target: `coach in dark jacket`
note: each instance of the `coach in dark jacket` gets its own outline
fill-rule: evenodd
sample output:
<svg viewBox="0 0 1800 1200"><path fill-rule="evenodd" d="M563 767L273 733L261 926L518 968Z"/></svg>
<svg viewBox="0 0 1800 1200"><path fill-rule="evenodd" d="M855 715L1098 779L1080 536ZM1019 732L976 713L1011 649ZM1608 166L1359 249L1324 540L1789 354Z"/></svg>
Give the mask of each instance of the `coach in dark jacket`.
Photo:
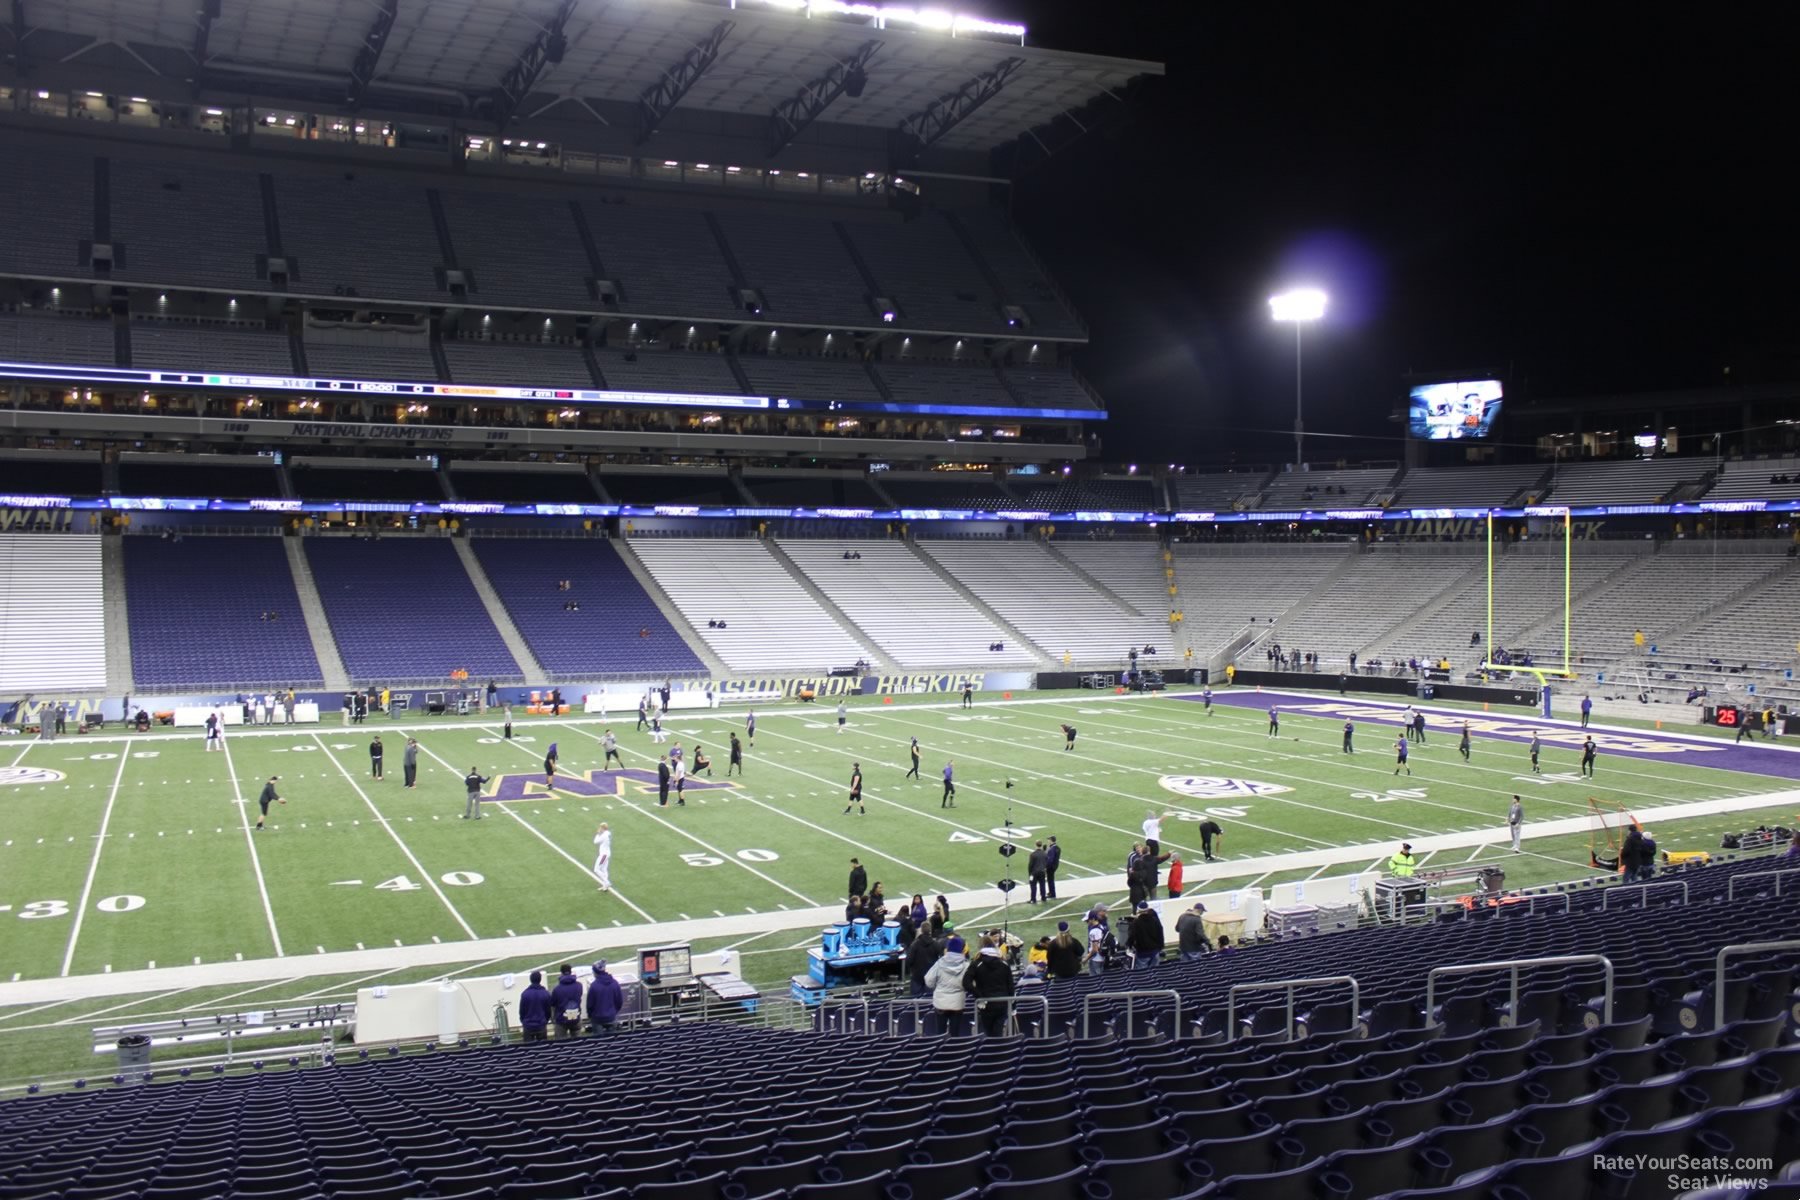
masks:
<svg viewBox="0 0 1800 1200"><path fill-rule="evenodd" d="M562 966L557 986L550 993L553 1015L559 1038L572 1038L579 1034L584 990L568 964Z"/></svg>
<svg viewBox="0 0 1800 1200"><path fill-rule="evenodd" d="M993 999L1013 996L1014 983L1011 969L1000 955L1000 950L995 946L983 945L970 971L971 986L979 1002L979 1017L983 1033L989 1036L998 1036L1004 1031L1010 1012L1011 1005L988 1002Z"/></svg>
<svg viewBox="0 0 1800 1200"><path fill-rule="evenodd" d="M519 1018L524 1040L529 1042L546 1040L548 1026L551 1018L552 1004L550 992L542 986L542 973L535 970L531 972L529 985L520 996L519 1007Z"/></svg>
<svg viewBox="0 0 1800 1200"><path fill-rule="evenodd" d="M593 965L593 977L586 991L586 1011L594 1033L610 1032L623 1005L622 990L617 980L608 972L605 960L598 960Z"/></svg>

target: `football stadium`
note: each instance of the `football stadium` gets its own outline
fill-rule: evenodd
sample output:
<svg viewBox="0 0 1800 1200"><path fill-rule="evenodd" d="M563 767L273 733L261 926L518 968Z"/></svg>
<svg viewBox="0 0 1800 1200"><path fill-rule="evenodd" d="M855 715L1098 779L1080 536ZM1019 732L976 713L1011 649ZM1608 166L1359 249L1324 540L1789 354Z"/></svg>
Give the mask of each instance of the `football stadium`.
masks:
<svg viewBox="0 0 1800 1200"><path fill-rule="evenodd" d="M1723 383L1684 377L1643 389L1585 386L1420 318L1407 365L1370 384L1369 278L1216 241L1158 245L1190 197L1142 188L1163 165L1125 162L1178 130L1255 118L1191 100L1206 59L1158 36L1050 5L939 8L792 0L13 0L0 47L0 1197L519 1198L1318 1200L1800 1196L1800 386L1781 382L1794 335ZM1158 255L1257 259L1266 287L1186 331L1119 300ZM1198 401L1136 356L1193 338ZM1099 205L1145 214L1136 249L1078 225ZM1214 40L1236 58L1251 40L1224 15ZM1408 312L1456 305L1421 284Z"/></svg>

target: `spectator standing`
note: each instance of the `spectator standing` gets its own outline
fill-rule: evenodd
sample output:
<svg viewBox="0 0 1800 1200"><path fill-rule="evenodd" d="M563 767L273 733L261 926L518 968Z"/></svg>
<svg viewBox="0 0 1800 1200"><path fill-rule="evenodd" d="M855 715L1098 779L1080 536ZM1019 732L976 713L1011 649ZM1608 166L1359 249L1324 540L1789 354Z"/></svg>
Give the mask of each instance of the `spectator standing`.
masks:
<svg viewBox="0 0 1800 1200"><path fill-rule="evenodd" d="M1595 766L1597 754L1597 746L1590 734L1586 739L1583 745L1580 766L1580 774L1592 778L1595 774Z"/></svg>
<svg viewBox="0 0 1800 1200"><path fill-rule="evenodd" d="M1179 954L1182 961L1192 961L1201 958L1211 947L1205 933L1203 915L1205 908L1203 903L1195 902L1191 909L1181 914L1177 919L1175 928L1177 937Z"/></svg>
<svg viewBox="0 0 1800 1200"><path fill-rule="evenodd" d="M1592 708L1591 696L1584 694L1580 704L1580 726L1585 728L1589 725Z"/></svg>
<svg viewBox="0 0 1800 1200"><path fill-rule="evenodd" d="M909 750L911 766L905 777L919 779L921 751L918 739L912 736Z"/></svg>
<svg viewBox="0 0 1800 1200"><path fill-rule="evenodd" d="M404 786L408 789L416 789L418 749L418 744L415 738L409 737L403 751L403 766Z"/></svg>
<svg viewBox="0 0 1800 1200"><path fill-rule="evenodd" d="M972 972L981 1030L985 1036L998 1036L1004 1032L1010 1016L1011 1005L1003 1001L1013 995L1014 983L1011 969L1001 956L999 946L983 942L972 968Z"/></svg>
<svg viewBox="0 0 1800 1200"><path fill-rule="evenodd" d="M1172 856L1166 882L1169 899L1176 899L1181 897L1184 883L1184 870L1182 862L1179 856Z"/></svg>
<svg viewBox="0 0 1800 1200"><path fill-rule="evenodd" d="M1058 922L1058 933L1050 942L1046 952L1046 964L1050 977L1057 979L1071 979L1080 976L1083 955L1081 943L1071 935L1068 920Z"/></svg>
<svg viewBox="0 0 1800 1200"><path fill-rule="evenodd" d="M1046 849L1046 870L1045 881L1048 898L1052 899L1056 898L1056 873L1059 866L1062 852L1055 835L1049 837Z"/></svg>
<svg viewBox="0 0 1800 1200"><path fill-rule="evenodd" d="M664 754L659 757L658 768L659 807L667 807L668 803L671 777L671 772L668 756Z"/></svg>
<svg viewBox="0 0 1800 1200"><path fill-rule="evenodd" d="M847 704L841 699L836 709L836 731L840 736L843 732L847 721Z"/></svg>
<svg viewBox="0 0 1800 1200"><path fill-rule="evenodd" d="M847 896L864 896L867 891L867 872L858 859L854 857L850 860L851 868L849 874Z"/></svg>
<svg viewBox="0 0 1800 1200"><path fill-rule="evenodd" d="M939 957L939 951L929 923L920 920L915 934L906 951L905 966L911 996L918 998L929 994L931 989L927 982L928 973Z"/></svg>
<svg viewBox="0 0 1800 1200"><path fill-rule="evenodd" d="M623 1006L623 993L618 981L608 972L606 960L598 960L592 966L592 979L587 988L586 997L586 1008L592 1034L610 1033L614 1029L617 1017Z"/></svg>
<svg viewBox="0 0 1800 1200"><path fill-rule="evenodd" d="M948 1034L961 1031L966 1007L966 997L964 982L970 965L965 953L965 945L962 938L953 936L948 939L944 955L931 965L925 976L925 984L931 991L934 1011L937 1015L939 1032Z"/></svg>
<svg viewBox="0 0 1800 1200"><path fill-rule="evenodd" d="M1107 925L1108 912L1104 905L1098 905L1087 916L1087 968L1090 975L1101 975L1106 969L1108 953L1107 940L1110 936Z"/></svg>
<svg viewBox="0 0 1800 1200"><path fill-rule="evenodd" d="M547 1033L552 1011L551 993L542 986L542 971L533 970L530 975L528 987L520 995L518 1014L524 1042L541 1042L547 1040Z"/></svg>
<svg viewBox="0 0 1800 1200"><path fill-rule="evenodd" d="M1028 858L1029 894L1029 902L1036 905L1047 898L1047 857L1045 843L1041 840L1036 842Z"/></svg>
<svg viewBox="0 0 1800 1200"><path fill-rule="evenodd" d="M570 965L565 964L561 967L558 982L550 994L551 1006L559 1040L574 1038L579 1034L583 1009L584 989L575 976Z"/></svg>
<svg viewBox="0 0 1800 1200"><path fill-rule="evenodd" d="M510 741L513 736L513 721L509 703L503 709L503 739Z"/></svg>
<svg viewBox="0 0 1800 1200"><path fill-rule="evenodd" d="M369 753L371 765L371 778L378 781L383 778L383 747L379 735L374 735L369 747Z"/></svg>
<svg viewBox="0 0 1800 1200"><path fill-rule="evenodd" d="M1130 948L1133 954L1134 966L1138 969L1147 969L1153 967L1159 962L1166 943L1166 934L1155 908L1147 901L1139 903L1137 914L1133 921L1130 936Z"/></svg>
<svg viewBox="0 0 1800 1200"><path fill-rule="evenodd" d="M1509 811L1508 822L1511 838L1512 853L1521 853L1522 830L1524 817L1524 813L1521 796L1514 793Z"/></svg>
<svg viewBox="0 0 1800 1200"><path fill-rule="evenodd" d="M290 687L283 697L284 724L291 725L295 723L295 716L296 696L294 690Z"/></svg>

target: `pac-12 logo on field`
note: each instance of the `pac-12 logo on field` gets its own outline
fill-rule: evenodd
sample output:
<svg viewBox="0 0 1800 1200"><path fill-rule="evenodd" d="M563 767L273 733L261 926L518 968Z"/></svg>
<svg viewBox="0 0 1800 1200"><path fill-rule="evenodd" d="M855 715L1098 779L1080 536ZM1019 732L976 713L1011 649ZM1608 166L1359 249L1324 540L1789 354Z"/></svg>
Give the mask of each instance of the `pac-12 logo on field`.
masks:
<svg viewBox="0 0 1800 1200"><path fill-rule="evenodd" d="M1291 787L1257 781L1211 776L1171 775L1161 777L1159 782L1163 788L1191 798L1207 800L1228 799L1291 792Z"/></svg>
<svg viewBox="0 0 1800 1200"><path fill-rule="evenodd" d="M52 769L31 767L18 767L0 767L0 786L13 785L47 784L61 781L65 779L64 773Z"/></svg>

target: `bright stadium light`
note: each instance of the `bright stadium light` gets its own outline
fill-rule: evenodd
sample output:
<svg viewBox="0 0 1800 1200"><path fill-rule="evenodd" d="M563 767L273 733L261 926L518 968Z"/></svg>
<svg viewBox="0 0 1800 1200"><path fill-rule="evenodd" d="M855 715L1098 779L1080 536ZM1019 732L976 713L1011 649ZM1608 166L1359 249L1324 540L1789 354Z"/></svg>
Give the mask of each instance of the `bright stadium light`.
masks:
<svg viewBox="0 0 1800 1200"><path fill-rule="evenodd" d="M1328 300L1326 293L1316 288L1297 288L1271 297L1269 302L1274 320L1301 322L1320 320L1324 315Z"/></svg>
<svg viewBox="0 0 1800 1200"><path fill-rule="evenodd" d="M1296 345L1296 378L1294 440L1295 446L1294 471L1302 470L1303 461L1302 376L1302 330L1307 323L1322 319L1327 308L1328 298L1325 292L1319 288L1303 287L1289 290L1271 297L1269 302L1273 319L1292 323L1295 329Z"/></svg>

